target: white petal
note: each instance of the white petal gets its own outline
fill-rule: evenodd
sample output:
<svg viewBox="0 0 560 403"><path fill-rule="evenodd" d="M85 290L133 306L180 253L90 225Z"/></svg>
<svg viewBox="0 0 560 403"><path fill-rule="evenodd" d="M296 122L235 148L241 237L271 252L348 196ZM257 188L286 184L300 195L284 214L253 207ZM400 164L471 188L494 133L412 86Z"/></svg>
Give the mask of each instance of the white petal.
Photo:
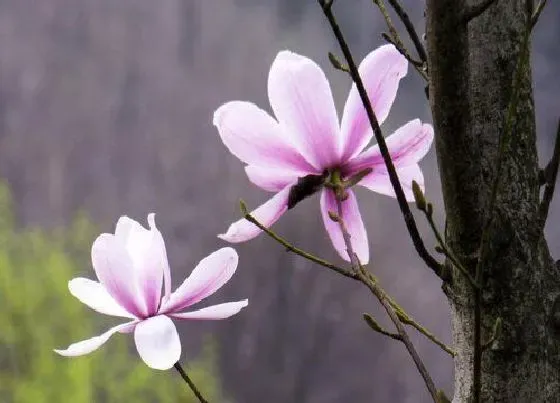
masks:
<svg viewBox="0 0 560 403"><path fill-rule="evenodd" d="M342 214L347 230L350 235L352 247L358 258L362 264L367 264L369 260L369 249L367 232L363 223L354 191L348 190L348 198L342 203ZM333 221L329 216L328 212L331 211L338 213L337 202L333 191L329 189L323 189L321 196L321 211L324 224L333 245L335 249L344 260L350 261L346 246L339 223Z"/></svg>
<svg viewBox="0 0 560 403"><path fill-rule="evenodd" d="M393 45L388 44L380 47L366 56L359 66L359 72L369 97L374 112L379 124L383 123L387 116L397 93L400 79L406 75L408 67L408 62ZM341 135L343 139L343 158L347 159L353 157L365 147L371 138L373 133L364 106L355 84L352 87L345 105L341 123Z"/></svg>
<svg viewBox="0 0 560 403"><path fill-rule="evenodd" d="M327 168L338 162L339 154L339 123L329 83L322 69L313 61L305 57L289 51L283 51L278 53L270 69L268 83L268 89L269 101L280 124L306 159L317 169Z"/></svg>
<svg viewBox="0 0 560 403"><path fill-rule="evenodd" d="M379 167L360 181L359 185L363 186L375 192L393 197L395 197L395 193L390 181L387 170L383 167ZM416 181L420 186L423 191L424 187L424 177L418 164L413 164L413 165L397 168L397 174L406 198L408 202L414 202L414 197L412 189L412 180Z"/></svg>
<svg viewBox="0 0 560 403"><path fill-rule="evenodd" d="M251 164L296 170L301 169L306 170L312 167L291 143L289 137L284 134L278 122L267 113L252 103L239 101L232 101L223 105L215 111L213 121L223 142L231 153L247 164Z"/></svg>
<svg viewBox="0 0 560 403"><path fill-rule="evenodd" d="M102 345L107 342L110 337L117 332L130 326L133 322L129 322L114 327L110 329L106 332L100 335L92 337L92 338L75 343L71 344L67 349L63 350L59 350L55 349L54 351L59 354L63 356L71 357L85 355L90 353L98 349Z"/></svg>
<svg viewBox="0 0 560 403"><path fill-rule="evenodd" d="M151 368L161 370L170 369L180 359L181 351L181 345L178 333L175 326L170 318L164 315L159 315L147 319L137 324L134 333L134 337L138 353L143 361Z"/></svg>
<svg viewBox="0 0 560 403"><path fill-rule="evenodd" d="M175 318L182 319L205 320L218 320L227 318L237 314L240 310L248 305L248 300L246 299L241 301L231 302L215 305L200 309L192 312L176 313L169 315Z"/></svg>
<svg viewBox="0 0 560 403"><path fill-rule="evenodd" d="M283 189L287 186L297 182L298 177L302 177L312 172L297 172L274 168L249 165L244 168L250 181L262 189L269 191L277 192Z"/></svg>
<svg viewBox="0 0 560 403"><path fill-rule="evenodd" d="M288 186L279 192L270 199L255 210L250 213L256 220L267 228L273 225L287 209L287 202L291 186ZM217 235L219 238L232 243L237 243L246 241L254 238L262 232L257 226L243 218L231 224L226 233Z"/></svg>
<svg viewBox="0 0 560 403"><path fill-rule="evenodd" d="M109 294L103 285L98 282L84 278L75 278L68 282L69 292L81 302L98 312L108 315L131 318L136 317L128 312Z"/></svg>
<svg viewBox="0 0 560 403"><path fill-rule="evenodd" d="M200 261L191 274L171 295L170 299L161 308L161 313L166 313L179 310L196 303L202 300L215 292L231 279L236 270L238 263L238 256L236 251L230 247L225 247L214 252Z"/></svg>

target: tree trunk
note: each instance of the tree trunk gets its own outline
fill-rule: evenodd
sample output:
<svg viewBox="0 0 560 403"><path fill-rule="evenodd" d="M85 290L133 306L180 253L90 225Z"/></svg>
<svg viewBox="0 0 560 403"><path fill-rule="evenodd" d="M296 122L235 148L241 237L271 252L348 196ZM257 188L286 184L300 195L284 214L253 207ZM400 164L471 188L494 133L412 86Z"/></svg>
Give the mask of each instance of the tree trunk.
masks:
<svg viewBox="0 0 560 403"><path fill-rule="evenodd" d="M502 175L490 230L487 258L482 271L481 314L482 342L490 339L497 317L503 321L502 331L488 349L483 352L481 368L481 402L560 402L560 336L558 319L560 312L560 272L550 256L539 215L540 191L536 143L535 117L531 81L531 72L528 67L523 76L510 143L503 158ZM481 241L481 233L498 159L498 143L511 93L513 80L529 12L525 0L499 0L467 24L463 20L466 10L484 0L427 0L427 41L430 79L429 94L436 135L436 146L447 220L446 242L474 273ZM470 285L460 273L453 270L443 286L451 305L454 343L457 354L455 358L455 403L473 401L474 313L474 294Z"/></svg>

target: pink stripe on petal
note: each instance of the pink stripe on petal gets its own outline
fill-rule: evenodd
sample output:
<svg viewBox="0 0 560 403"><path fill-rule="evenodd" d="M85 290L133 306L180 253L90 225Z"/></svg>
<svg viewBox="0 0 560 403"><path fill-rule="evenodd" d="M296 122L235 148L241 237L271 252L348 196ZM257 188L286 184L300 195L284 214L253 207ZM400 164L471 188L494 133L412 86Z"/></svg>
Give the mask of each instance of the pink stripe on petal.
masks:
<svg viewBox="0 0 560 403"><path fill-rule="evenodd" d="M170 299L162 307L160 313L166 313L173 312L194 304L213 294L226 283L229 281L236 270L238 262L238 256L236 251L230 247L226 247L214 252L200 261L191 274L171 295Z"/></svg>
<svg viewBox="0 0 560 403"><path fill-rule="evenodd" d="M111 234L103 233L93 243L91 252L92 262L95 271L100 282L114 299L124 308L136 317L141 317L146 316L147 312L144 300L138 289L135 279L136 275L133 263L123 244L119 241Z"/></svg>
<svg viewBox="0 0 560 403"><path fill-rule="evenodd" d="M310 164L304 159L290 142L289 137L284 134L277 121L266 112L250 102L236 101L231 101L218 108L214 114L213 123L217 128L223 142L231 153L247 164L306 170L312 168Z"/></svg>
<svg viewBox="0 0 560 403"><path fill-rule="evenodd" d="M278 120L299 150L314 167L320 170L331 166L339 161L339 123L329 83L324 73L318 65L310 59L289 51L283 51L278 53L270 69L268 81L268 93L270 103Z"/></svg>
<svg viewBox="0 0 560 403"><path fill-rule="evenodd" d="M342 215L348 231L351 237L351 243L354 251L362 264L367 264L369 260L369 249L367 233L362 220L358 205L357 200L353 191L347 190L348 198L342 203ZM324 189L321 194L321 212L324 224L328 234L334 247L342 258L347 261L350 261L346 246L343 238L339 223L335 222L329 217L328 212L332 211L338 214L337 202L333 191L329 189Z"/></svg>
<svg viewBox="0 0 560 403"><path fill-rule="evenodd" d="M432 126L428 124L422 124L419 119L415 119L402 126L389 136L385 140L394 165L397 167L407 166L418 163L428 152L433 142L434 134ZM375 169L380 166L385 167L378 145L374 145L359 155L348 162L346 166L349 176L365 168L370 167Z"/></svg>
<svg viewBox="0 0 560 403"><path fill-rule="evenodd" d="M84 355L88 354L96 350L104 344L114 334L128 327L135 322L129 322L114 327L110 329L101 335L95 336L89 339L74 343L70 345L67 349L63 350L55 349L54 351L59 354L63 356L72 357Z"/></svg>
<svg viewBox="0 0 560 403"><path fill-rule="evenodd" d="M249 165L245 167L246 174L251 182L264 190L277 192L283 189L287 186L296 183L298 178L306 175L310 172L296 172L275 168L255 166L253 165Z"/></svg>
<svg viewBox="0 0 560 403"><path fill-rule="evenodd" d="M266 227L272 226L281 216L287 209L287 204L289 193L291 186L287 186L251 213L254 218ZM230 225L226 233L218 235L219 238L232 243L237 243L246 241L254 238L259 235L262 231L252 223L243 218Z"/></svg>
<svg viewBox="0 0 560 403"><path fill-rule="evenodd" d="M240 310L248 305L248 299L235 302L231 302L215 305L200 309L192 312L176 313L170 315L171 317L179 319L206 320L219 320L228 318L238 313Z"/></svg>
<svg viewBox="0 0 560 403"><path fill-rule="evenodd" d="M384 167L375 170L359 182L359 185L363 186L375 192L393 197L395 197L395 193L389 179L388 173ZM413 165L397 168L398 177L408 202L414 202L414 196L412 190L412 181L415 180L420 186L423 191L424 189L424 177L418 164L413 164Z"/></svg>
<svg viewBox="0 0 560 403"><path fill-rule="evenodd" d="M112 297L101 283L85 278L75 278L69 281L68 286L70 293L80 301L92 309L100 313L108 315L130 318L134 318L134 315L126 311L126 309L120 306L118 302Z"/></svg>
<svg viewBox="0 0 560 403"><path fill-rule="evenodd" d="M380 47L368 54L360 64L359 71L379 124L384 122L395 99L401 78L407 74L408 64L407 60L398 52L394 46L389 44ZM351 89L345 105L341 121L341 130L343 141L343 159L351 158L361 151L369 142L373 134L364 106L354 83Z"/></svg>

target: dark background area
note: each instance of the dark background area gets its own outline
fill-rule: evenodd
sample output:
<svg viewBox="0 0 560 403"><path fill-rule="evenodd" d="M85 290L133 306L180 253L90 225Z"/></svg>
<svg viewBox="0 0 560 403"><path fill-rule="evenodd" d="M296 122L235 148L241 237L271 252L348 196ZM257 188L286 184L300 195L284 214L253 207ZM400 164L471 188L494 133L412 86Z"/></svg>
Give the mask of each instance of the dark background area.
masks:
<svg viewBox="0 0 560 403"><path fill-rule="evenodd" d="M118 216L124 213L144 222L147 212L155 211L166 242L176 284L204 257L225 244L215 237L239 216L238 201L241 197L254 207L270 196L248 183L242 164L226 150L211 122L214 109L232 99L250 100L269 110L266 89L268 70L277 52L286 48L310 57L323 66L333 86L337 108L341 111L351 83L348 77L330 67L326 52L339 50L315 0L0 0L0 173L14 193L19 224L54 228L67 223L78 210L87 211L103 231L111 231ZM264 236L236 247L240 255L239 271L229 285L211 301L249 297L250 306L231 321L214 323L187 323L181 327L186 354L196 355L204 334L217 335L222 379L230 396L238 402L428 402L423 383L402 345L370 331L360 316L368 311L388 325L375 300L362 287L286 252ZM450 321L447 303L438 281L415 254L394 199L359 190L360 206L369 232L372 268L385 287L409 312L446 342L450 342ZM560 3L549 1L534 36L533 71L542 166L549 159L559 113L560 73ZM338 0L334 9L358 60L383 42L379 34L386 29L375 5L369 0ZM275 228L298 246L337 261L321 222L318 198L312 197L284 216ZM411 67L384 128L385 135L414 117L431 120L421 80ZM411 334L438 385L451 394L453 366L449 356L411 330ZM443 227L443 210L434 149L421 164L426 175L427 197L435 202L439 223ZM560 253L559 198L553 202L547 231L555 254ZM423 32L423 1L403 1L419 31ZM429 246L434 242L421 217L417 215ZM93 275L88 261L82 274Z"/></svg>

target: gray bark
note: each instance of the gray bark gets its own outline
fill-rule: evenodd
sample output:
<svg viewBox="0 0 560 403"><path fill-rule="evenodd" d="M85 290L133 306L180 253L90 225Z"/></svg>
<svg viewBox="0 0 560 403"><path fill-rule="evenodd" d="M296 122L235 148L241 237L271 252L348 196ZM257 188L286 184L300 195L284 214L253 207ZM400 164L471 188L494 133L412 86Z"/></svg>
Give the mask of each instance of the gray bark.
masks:
<svg viewBox="0 0 560 403"><path fill-rule="evenodd" d="M446 241L474 272L490 187L495 176L499 137L512 88L512 80L518 58L528 13L525 0L499 0L480 16L465 24L460 21L468 7L478 4L482 0L427 0L427 40L430 75L429 93L436 135L436 145L447 220ZM481 402L560 402L560 340L554 310L559 308L560 272L551 258L539 218L539 191L535 120L530 68L524 75L510 143L503 160L502 180L494 210L487 263L483 269L482 316L482 341L489 339L497 317L503 319L503 329L499 337L482 355ZM455 402L471 402L473 393L474 297L470 286L459 273L453 272L443 286L451 304L454 345L458 353L455 359Z"/></svg>

